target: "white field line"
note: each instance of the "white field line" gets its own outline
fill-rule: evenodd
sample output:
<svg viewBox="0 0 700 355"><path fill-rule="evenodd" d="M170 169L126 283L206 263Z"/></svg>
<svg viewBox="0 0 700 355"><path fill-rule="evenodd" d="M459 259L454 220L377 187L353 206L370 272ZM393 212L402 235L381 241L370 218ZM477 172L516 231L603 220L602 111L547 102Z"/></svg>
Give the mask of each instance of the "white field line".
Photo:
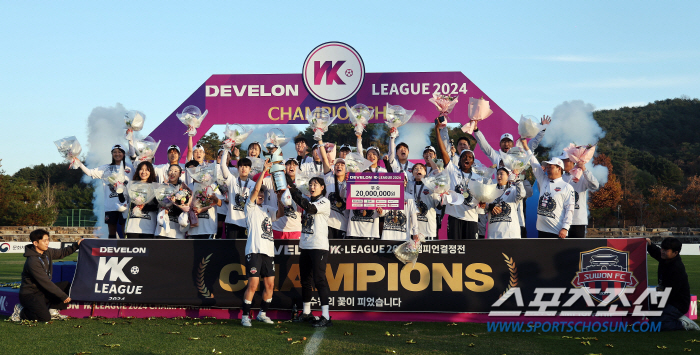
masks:
<svg viewBox="0 0 700 355"><path fill-rule="evenodd" d="M327 328L322 328L317 330L316 330L309 340L304 350L304 355L312 355L316 354L321 343L323 339L323 334Z"/></svg>

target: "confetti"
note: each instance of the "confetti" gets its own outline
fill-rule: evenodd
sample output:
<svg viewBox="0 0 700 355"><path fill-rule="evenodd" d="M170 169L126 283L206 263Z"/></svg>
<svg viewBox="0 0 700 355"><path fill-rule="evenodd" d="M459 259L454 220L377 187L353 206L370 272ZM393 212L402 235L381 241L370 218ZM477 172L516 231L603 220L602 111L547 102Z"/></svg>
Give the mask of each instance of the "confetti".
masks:
<svg viewBox="0 0 700 355"><path fill-rule="evenodd" d="M291 345L296 344L300 344L303 342L300 340L296 341L294 341L289 344Z"/></svg>
<svg viewBox="0 0 700 355"><path fill-rule="evenodd" d="M202 340L198 337L189 337L188 340Z"/></svg>
<svg viewBox="0 0 700 355"><path fill-rule="evenodd" d="M562 336L563 339L571 339L574 337L568 336Z"/></svg>
<svg viewBox="0 0 700 355"><path fill-rule="evenodd" d="M582 341L581 344L586 346L590 346L590 344L591 346L590 341Z"/></svg>
<svg viewBox="0 0 700 355"><path fill-rule="evenodd" d="M692 350L688 348L684 348L685 349L682 351L687 352L693 351Z"/></svg>
<svg viewBox="0 0 700 355"><path fill-rule="evenodd" d="M171 331L172 332L167 332L167 334L179 334L177 335L181 334L181 332Z"/></svg>
<svg viewBox="0 0 700 355"><path fill-rule="evenodd" d="M114 333L103 333L101 334L96 335L98 336L109 336L113 334Z"/></svg>
<svg viewBox="0 0 700 355"><path fill-rule="evenodd" d="M448 323L447 326L456 326L459 324L455 323Z"/></svg>
<svg viewBox="0 0 700 355"><path fill-rule="evenodd" d="M82 326L81 325L78 325L74 326L74 328L82 328Z"/></svg>
<svg viewBox="0 0 700 355"><path fill-rule="evenodd" d="M280 334L286 334L290 332L288 331L282 331L278 334L282 335Z"/></svg>
<svg viewBox="0 0 700 355"><path fill-rule="evenodd" d="M387 349L386 348L384 352L387 353L394 353L395 355L396 351L395 350Z"/></svg>
<svg viewBox="0 0 700 355"><path fill-rule="evenodd" d="M87 351L85 352L78 352L73 355L83 355L92 354L91 352Z"/></svg>
<svg viewBox="0 0 700 355"><path fill-rule="evenodd" d="M102 322L105 324L115 325L117 323L113 321L111 322Z"/></svg>
<svg viewBox="0 0 700 355"><path fill-rule="evenodd" d="M230 335L220 334L221 335L216 335L216 337L221 338L228 338L232 337Z"/></svg>
<svg viewBox="0 0 700 355"><path fill-rule="evenodd" d="M412 322L409 322L402 325L407 326L414 324Z"/></svg>
<svg viewBox="0 0 700 355"><path fill-rule="evenodd" d="M414 344L418 343L413 339L411 339L405 342L408 344Z"/></svg>
<svg viewBox="0 0 700 355"><path fill-rule="evenodd" d="M120 347L120 344L104 344L105 347L111 348L115 348Z"/></svg>
<svg viewBox="0 0 700 355"><path fill-rule="evenodd" d="M466 333L462 332L461 335L464 336L474 337L478 337L478 335L471 333Z"/></svg>
<svg viewBox="0 0 700 355"><path fill-rule="evenodd" d="M696 343L700 343L700 340L694 339L688 339L690 340L686 340L685 342Z"/></svg>
<svg viewBox="0 0 700 355"><path fill-rule="evenodd" d="M657 349L661 349L663 350L667 349L667 347L662 345L662 346L657 345L657 347L656 345Z"/></svg>
<svg viewBox="0 0 700 355"><path fill-rule="evenodd" d="M611 348L615 347L612 345L614 344L607 344L604 346Z"/></svg>
<svg viewBox="0 0 700 355"><path fill-rule="evenodd" d="M349 336L353 335L353 333L346 331L344 333L345 336Z"/></svg>
<svg viewBox="0 0 700 355"><path fill-rule="evenodd" d="M221 351L217 352L216 349L212 349L212 353L219 354L223 353Z"/></svg>
<svg viewBox="0 0 700 355"><path fill-rule="evenodd" d="M291 341L294 339L292 338L287 338L287 341Z"/></svg>
<svg viewBox="0 0 700 355"><path fill-rule="evenodd" d="M469 347L473 347L476 345L473 343L468 344Z"/></svg>

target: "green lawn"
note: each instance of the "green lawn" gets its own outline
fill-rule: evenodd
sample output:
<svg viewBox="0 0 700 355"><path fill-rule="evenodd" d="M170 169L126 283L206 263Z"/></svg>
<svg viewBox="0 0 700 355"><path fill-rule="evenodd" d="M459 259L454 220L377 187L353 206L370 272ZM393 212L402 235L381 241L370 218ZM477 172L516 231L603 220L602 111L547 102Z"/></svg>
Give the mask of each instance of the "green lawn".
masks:
<svg viewBox="0 0 700 355"><path fill-rule="evenodd" d="M3 354L74 354L78 353L107 354L208 354L220 352L224 354L301 354L311 340L315 330L305 324L286 323L267 325L255 321L252 329L244 329L237 320L193 319L72 319L30 326L0 321L0 348ZM336 321L334 326L324 331L318 350L319 354L423 354L618 354L677 353L687 348L700 353L700 332L636 333L512 333L488 332L485 324L414 323L409 325L399 322L364 322ZM20 254L0 255L0 282L18 281L24 259ZM690 279L692 293L700 294L700 256L685 256L684 260ZM649 283L655 285L657 262L649 259ZM297 344L290 344L304 337L308 339ZM572 337L594 337L596 339L576 339ZM697 343L688 342L696 338Z"/></svg>

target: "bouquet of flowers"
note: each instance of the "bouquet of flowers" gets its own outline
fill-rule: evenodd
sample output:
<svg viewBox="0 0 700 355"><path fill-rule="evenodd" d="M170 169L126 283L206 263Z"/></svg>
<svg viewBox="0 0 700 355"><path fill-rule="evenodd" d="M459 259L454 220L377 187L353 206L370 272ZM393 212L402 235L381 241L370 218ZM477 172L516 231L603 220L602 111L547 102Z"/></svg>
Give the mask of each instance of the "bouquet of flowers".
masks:
<svg viewBox="0 0 700 355"><path fill-rule="evenodd" d="M390 129L390 137L398 137L398 128L407 123L415 112L415 110L405 110L402 106L396 105L390 105L387 103L385 116L386 120L385 122Z"/></svg>
<svg viewBox="0 0 700 355"><path fill-rule="evenodd" d="M212 198L214 194L219 192L218 187L214 184L209 185L201 184L196 184L196 187L193 193L192 206L198 209L202 209L211 206L215 204Z"/></svg>
<svg viewBox="0 0 700 355"><path fill-rule="evenodd" d="M373 109L369 109L366 105L362 104L357 104L350 108L346 102L346 106L349 113L349 119L352 125L354 126L356 135L361 135L365 128L368 124L368 121L373 117L374 111Z"/></svg>
<svg viewBox="0 0 700 355"><path fill-rule="evenodd" d="M193 105L189 105L183 109L182 113L177 113L176 115L181 122L188 127L186 134L190 136L195 136L197 131L196 129L200 127L201 123L208 113L207 109L203 114L199 108Z"/></svg>
<svg viewBox="0 0 700 355"><path fill-rule="evenodd" d="M480 203L490 203L503 194L504 190L498 189L497 184L480 182L481 181L470 180L468 184L468 188L471 193L472 197Z"/></svg>
<svg viewBox="0 0 700 355"><path fill-rule="evenodd" d="M357 153L348 153L345 158L346 167L346 171L356 173L362 172L368 169L372 164L372 162L366 159Z"/></svg>
<svg viewBox="0 0 700 355"><path fill-rule="evenodd" d="M230 128L227 123L224 135L226 137L222 143L228 149L234 146L241 145L254 130L245 130L242 126L237 124L233 125L233 129Z"/></svg>
<svg viewBox="0 0 700 355"><path fill-rule="evenodd" d="M592 159L595 152L596 145L576 146L572 143L566 148L564 148L564 153L566 153L569 159L576 164L580 162L587 163ZM577 182L580 178L582 176L583 172L579 167L575 167L568 172L573 176L574 181Z"/></svg>
<svg viewBox="0 0 700 355"><path fill-rule="evenodd" d="M187 169L190 176L193 180L201 184L208 185L215 183L217 178L217 164L210 164L205 166L191 167Z"/></svg>
<svg viewBox="0 0 700 355"><path fill-rule="evenodd" d="M451 185L450 182L450 178L447 172L443 171L438 173L424 177L422 181L426 188L433 193L439 195L442 204L448 204L457 205L462 204L464 200L464 196L454 191L450 190Z"/></svg>
<svg viewBox="0 0 700 355"><path fill-rule="evenodd" d="M486 166L479 161L480 160L475 159L473 164L472 167L472 171L476 174L482 178L482 181L488 181L490 182L493 176L497 169L495 167L490 167Z"/></svg>
<svg viewBox="0 0 700 355"><path fill-rule="evenodd" d="M531 139L535 137L542 129L542 125L538 123L535 117L531 116L525 116L521 115L518 126L518 131L519 135L523 138Z"/></svg>
<svg viewBox="0 0 700 355"><path fill-rule="evenodd" d="M312 195L309 189L309 183L310 179L314 177L314 175L309 174L299 171L297 171L294 182L296 186L304 195L308 196Z"/></svg>
<svg viewBox="0 0 700 355"><path fill-rule="evenodd" d="M132 209L132 214L137 217L143 216L142 210L145 204L149 202L153 199L155 195L154 193L153 184L149 183L138 182L134 182L130 184L129 183L128 192L131 203L136 206Z"/></svg>
<svg viewBox="0 0 700 355"><path fill-rule="evenodd" d="M187 185L183 183L179 187L178 191L175 191L171 198L172 202L173 200L174 205L178 207L185 212L188 212L189 210L190 199L192 195L192 192Z"/></svg>
<svg viewBox="0 0 700 355"><path fill-rule="evenodd" d="M446 119L449 113L451 113L455 106L458 102L458 97L456 96L442 95L437 93L433 93L433 97L428 100L435 105L437 109L440 113L440 116ZM440 128L445 127L446 125L446 120L440 122Z"/></svg>
<svg viewBox="0 0 700 355"><path fill-rule="evenodd" d="M140 162L145 161L150 161L152 162L159 145L160 141L156 142L149 136L142 140L138 140L134 142L134 147L136 155L137 156L136 161Z"/></svg>
<svg viewBox="0 0 700 355"><path fill-rule="evenodd" d="M397 247L394 251L394 253L398 260L406 264L411 261L414 267L418 257L418 256L421 251L421 243L425 241L425 237L421 234L417 234L415 238L403 243Z"/></svg>
<svg viewBox="0 0 700 355"><path fill-rule="evenodd" d="M123 164L118 165L118 170L107 174L103 174L103 181L113 188L116 193L123 193L124 189L124 182L127 180Z"/></svg>
<svg viewBox="0 0 700 355"><path fill-rule="evenodd" d="M258 158L248 157L251 161L251 169L250 173L252 177L260 173L264 170L264 162L265 162L262 158Z"/></svg>
<svg viewBox="0 0 700 355"><path fill-rule="evenodd" d="M434 161L436 165L439 172L443 171L444 169L444 161L441 159L437 159L437 157Z"/></svg>
<svg viewBox="0 0 700 355"><path fill-rule="evenodd" d="M278 128L274 128L268 131L266 135L266 139L262 144L267 148L269 143L280 148L287 144L289 142L289 138L287 138L282 130Z"/></svg>
<svg viewBox="0 0 700 355"><path fill-rule="evenodd" d="M317 108L312 111L308 112L306 116L306 120L308 121L310 126L314 133L314 138L316 141L320 141L324 133L327 132L329 127L332 123L337 117L330 117L330 114L328 110L324 108Z"/></svg>
<svg viewBox="0 0 700 355"><path fill-rule="evenodd" d="M468 108L468 117L470 118L470 122L463 126L462 129L464 133L472 134L477 121L483 120L489 117L493 112L490 108L489 100L488 102L482 98L478 99L470 98Z"/></svg>
<svg viewBox="0 0 700 355"><path fill-rule="evenodd" d="M512 147L504 157L503 155L503 162L504 166L510 170L514 177L516 176L516 172L518 177L522 177L524 173L530 166L530 153L519 147Z"/></svg>
<svg viewBox="0 0 700 355"><path fill-rule="evenodd" d="M79 167L79 160L78 158L82 151L80 144L75 136L71 136L58 140L54 142L57 147L60 154L66 161L70 162L70 167L76 169Z"/></svg>
<svg viewBox="0 0 700 355"><path fill-rule="evenodd" d="M153 188L154 192L154 197L158 202L160 209L167 209L173 205L175 198L175 194L179 191L178 187L164 184L160 184Z"/></svg>
<svg viewBox="0 0 700 355"><path fill-rule="evenodd" d="M133 110L127 112L124 117L126 130L125 138L129 141L133 140L133 132L142 130L145 120L145 114L139 111Z"/></svg>

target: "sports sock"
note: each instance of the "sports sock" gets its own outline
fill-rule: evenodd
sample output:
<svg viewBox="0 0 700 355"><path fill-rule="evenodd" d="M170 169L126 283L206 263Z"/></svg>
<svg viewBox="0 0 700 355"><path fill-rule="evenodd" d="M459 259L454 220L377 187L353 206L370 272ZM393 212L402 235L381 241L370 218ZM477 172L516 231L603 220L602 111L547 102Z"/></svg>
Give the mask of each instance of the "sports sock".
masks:
<svg viewBox="0 0 700 355"><path fill-rule="evenodd" d="M303 314L310 314L311 312L311 303L309 302L304 302L303 305Z"/></svg>
<svg viewBox="0 0 700 355"><path fill-rule="evenodd" d="M244 317L245 316L249 316L251 308L252 302L253 301L245 300L244 301L243 308L242 308Z"/></svg>
<svg viewBox="0 0 700 355"><path fill-rule="evenodd" d="M329 306L327 305L323 305L321 306L322 312L322 316L329 320L330 320L329 310Z"/></svg>
<svg viewBox="0 0 700 355"><path fill-rule="evenodd" d="M262 304L261 305L261 312L262 312L266 313L268 310L272 300L271 298L267 300L263 300Z"/></svg>

